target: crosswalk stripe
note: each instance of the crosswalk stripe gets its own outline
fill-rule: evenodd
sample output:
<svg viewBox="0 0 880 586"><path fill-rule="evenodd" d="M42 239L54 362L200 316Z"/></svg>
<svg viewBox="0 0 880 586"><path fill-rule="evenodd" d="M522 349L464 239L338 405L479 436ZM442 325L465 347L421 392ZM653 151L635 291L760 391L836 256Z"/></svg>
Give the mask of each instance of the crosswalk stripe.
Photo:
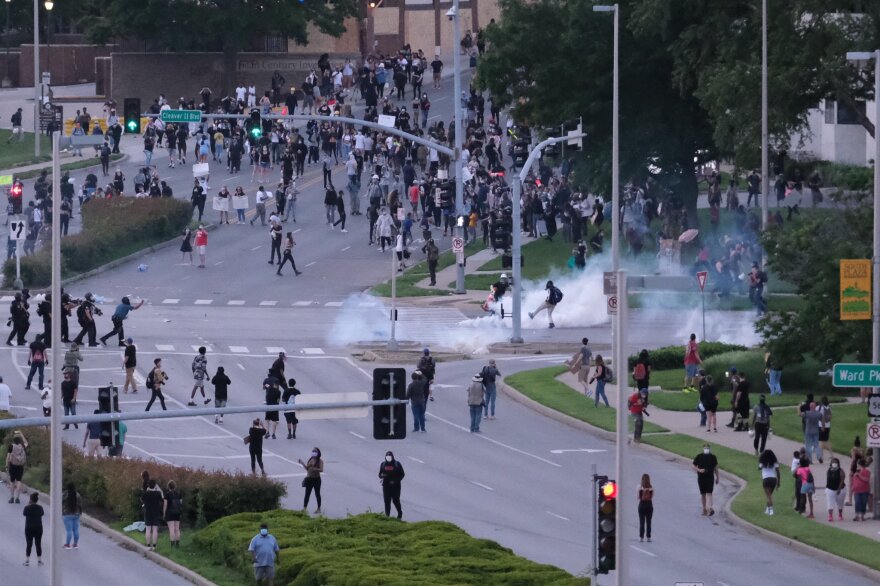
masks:
<svg viewBox="0 0 880 586"><path fill-rule="evenodd" d="M258 304L261 306L273 306L277 305L277 301L271 300L273 301L262 301Z"/></svg>
<svg viewBox="0 0 880 586"><path fill-rule="evenodd" d="M291 305L301 307L309 306L313 303L310 301L296 301Z"/></svg>
<svg viewBox="0 0 880 586"><path fill-rule="evenodd" d="M302 348L302 352L305 354L310 355L322 355L326 353L320 348Z"/></svg>
<svg viewBox="0 0 880 586"><path fill-rule="evenodd" d="M245 304L246 302L243 300L229 300L226 305L236 306L240 306Z"/></svg>
<svg viewBox="0 0 880 586"><path fill-rule="evenodd" d="M203 346L201 345L191 345L191 347L194 351L198 352L199 348ZM213 352L213 348L214 347L205 345L204 347L206 348L207 352Z"/></svg>
<svg viewBox="0 0 880 586"><path fill-rule="evenodd" d="M325 307L341 307L344 303L340 301L335 301L333 302L328 302L324 303Z"/></svg>
<svg viewBox="0 0 880 586"><path fill-rule="evenodd" d="M231 352L236 353L249 353L249 349L247 347L241 346L230 346L229 348Z"/></svg>
<svg viewBox="0 0 880 586"><path fill-rule="evenodd" d="M211 299L198 299L193 302L197 305L209 305L214 301Z"/></svg>
<svg viewBox="0 0 880 586"><path fill-rule="evenodd" d="M285 352L286 353L285 349L282 347L266 347L266 352L272 354L276 354L281 352Z"/></svg>
<svg viewBox="0 0 880 586"><path fill-rule="evenodd" d="M164 299L162 302L162 304L175 304L179 303L180 299L176 299L168 298L169 299Z"/></svg>
<svg viewBox="0 0 880 586"><path fill-rule="evenodd" d="M0 302L10 302L14 300L14 296L7 295L3 295L5 296L0 297Z"/></svg>
<svg viewBox="0 0 880 586"><path fill-rule="evenodd" d="M176 347L172 345L168 345L158 344L156 346L157 351L166 352L174 352Z"/></svg>

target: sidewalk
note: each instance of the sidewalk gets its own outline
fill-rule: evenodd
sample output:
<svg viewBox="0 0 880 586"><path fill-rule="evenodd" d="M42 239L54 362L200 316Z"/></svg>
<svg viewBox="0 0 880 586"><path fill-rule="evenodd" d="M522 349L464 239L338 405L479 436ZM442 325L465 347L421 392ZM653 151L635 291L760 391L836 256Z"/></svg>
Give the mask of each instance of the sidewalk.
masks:
<svg viewBox="0 0 880 586"><path fill-rule="evenodd" d="M500 254L488 248L479 251L472 255L467 257L468 264L465 267L465 274L495 274L495 271L478 271L469 267L479 267L495 258ZM444 283L452 282L456 280L458 267L457 262L441 270L436 273L436 282L439 284L433 287L430 284L430 277L427 277L417 282L414 286L427 289L438 287L445 287Z"/></svg>
<svg viewBox="0 0 880 586"><path fill-rule="evenodd" d="M718 412L719 432L708 433L705 428L699 427L699 415L695 409L699 398L694 392L694 410L690 412L669 411L653 406L649 407L650 416L647 420L664 427L675 433L687 435L750 454L754 453L753 438L744 432L735 432L724 425L729 422L730 412ZM768 436L767 447L775 452L780 462L783 487L779 499L787 505L792 493L793 480L789 468L791 456L795 450L802 448L803 444L771 434ZM815 522L827 524L827 512L825 508L824 483L830 459L826 452L823 464L815 463L811 465L811 470L816 480L816 492L814 496ZM853 522L851 518L853 511L853 507L845 507L844 521L834 521L832 525L837 528L853 532L868 538L880 541L880 525L872 522ZM584 391L575 374L565 372L556 378L579 392ZM847 485L849 482L850 459L847 453L835 452L847 476ZM616 405L618 389L616 385L607 384L605 388L611 406ZM775 412L796 407L776 407ZM839 443L845 438L836 438ZM600 403L600 409L605 407Z"/></svg>

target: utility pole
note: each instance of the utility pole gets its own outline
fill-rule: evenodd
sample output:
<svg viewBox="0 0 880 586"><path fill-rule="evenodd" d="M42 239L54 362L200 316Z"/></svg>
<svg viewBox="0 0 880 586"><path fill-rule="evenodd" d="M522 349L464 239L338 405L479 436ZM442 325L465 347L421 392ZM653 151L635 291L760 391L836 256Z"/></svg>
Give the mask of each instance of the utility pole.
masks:
<svg viewBox="0 0 880 586"><path fill-rule="evenodd" d="M464 213L464 201L463 168L461 155L463 144L463 129L462 118L464 113L461 107L461 30L459 6L459 0L453 0L453 6L449 13L453 21L453 42L454 94L453 98L454 118L454 143L455 185L456 191L455 196L456 218L455 236L463 239L465 227L459 223ZM463 263L457 263L456 294L465 294L465 272Z"/></svg>

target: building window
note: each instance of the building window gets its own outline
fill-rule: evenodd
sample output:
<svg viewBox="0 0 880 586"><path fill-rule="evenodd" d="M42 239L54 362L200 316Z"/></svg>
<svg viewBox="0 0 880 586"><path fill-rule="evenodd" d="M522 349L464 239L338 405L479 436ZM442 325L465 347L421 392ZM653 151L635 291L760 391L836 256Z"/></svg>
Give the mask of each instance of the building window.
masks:
<svg viewBox="0 0 880 586"><path fill-rule="evenodd" d="M846 125L859 125L861 124L859 120L865 116L866 110L866 104L863 100L856 102L856 110L841 102L837 102L836 107L837 114L836 119L837 124Z"/></svg>
<svg viewBox="0 0 880 586"><path fill-rule="evenodd" d="M824 112L825 118L825 124L830 125L835 124L836 118L836 102L832 100L825 100L825 108Z"/></svg>

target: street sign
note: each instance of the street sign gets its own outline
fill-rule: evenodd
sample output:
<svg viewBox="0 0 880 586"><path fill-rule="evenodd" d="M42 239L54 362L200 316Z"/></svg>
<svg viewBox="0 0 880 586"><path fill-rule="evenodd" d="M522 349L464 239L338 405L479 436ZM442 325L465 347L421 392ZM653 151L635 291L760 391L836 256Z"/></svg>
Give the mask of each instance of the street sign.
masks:
<svg viewBox="0 0 880 586"><path fill-rule="evenodd" d="M603 292L606 296L611 295L617 295L617 285L616 274L613 272L603 272Z"/></svg>
<svg viewBox="0 0 880 586"><path fill-rule="evenodd" d="M463 250L455 253L456 259L456 263L460 265L462 265L465 263L464 254Z"/></svg>
<svg viewBox="0 0 880 586"><path fill-rule="evenodd" d="M880 364L840 363L833 365L833 386L838 387L873 387L880 386Z"/></svg>
<svg viewBox="0 0 880 586"><path fill-rule="evenodd" d="M866 447L871 448L880 448L880 423L872 422L867 425L866 440L867 438Z"/></svg>
<svg viewBox="0 0 880 586"><path fill-rule="evenodd" d="M696 275L699 287L701 292L703 292L708 276L708 271L698 271Z"/></svg>
<svg viewBox="0 0 880 586"><path fill-rule="evenodd" d="M880 418L880 394L871 394L868 399L868 413L869 417L873 417Z"/></svg>
<svg viewBox="0 0 880 586"><path fill-rule="evenodd" d="M607 315L613 315L617 314L618 303L618 299L616 295L609 295L607 298Z"/></svg>
<svg viewBox="0 0 880 586"><path fill-rule="evenodd" d="M463 238L457 237L452 238L452 251L455 253L462 253L465 247Z"/></svg>
<svg viewBox="0 0 880 586"><path fill-rule="evenodd" d="M199 110L183 110L167 109L160 111L160 118L162 122L169 123L201 123L202 112Z"/></svg>
<svg viewBox="0 0 880 586"><path fill-rule="evenodd" d="M26 240L27 232L26 220L14 219L9 222L10 233L9 238L16 241L22 241Z"/></svg>
<svg viewBox="0 0 880 586"><path fill-rule="evenodd" d="M0 175L0 186L12 185L13 181L13 175Z"/></svg>
<svg viewBox="0 0 880 586"><path fill-rule="evenodd" d="M840 260L840 320L866 320L871 319L872 310L871 305L871 291L872 271L871 260L867 259L849 260Z"/></svg>

